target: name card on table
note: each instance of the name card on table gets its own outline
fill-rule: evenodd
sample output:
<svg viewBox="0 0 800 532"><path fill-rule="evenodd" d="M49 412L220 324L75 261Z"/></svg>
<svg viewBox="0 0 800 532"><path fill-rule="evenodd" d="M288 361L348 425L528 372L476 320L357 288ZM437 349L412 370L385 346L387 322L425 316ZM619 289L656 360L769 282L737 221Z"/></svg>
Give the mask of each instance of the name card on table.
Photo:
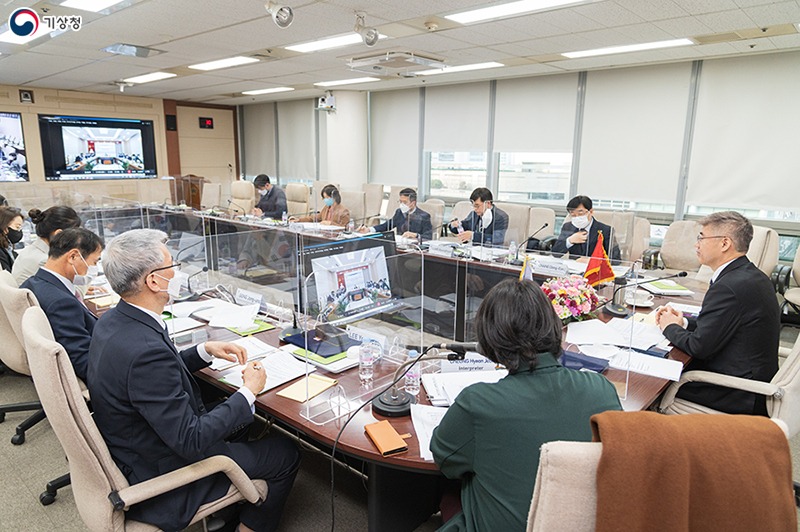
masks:
<svg viewBox="0 0 800 532"><path fill-rule="evenodd" d="M467 352L464 360L449 361L445 360L441 360L441 369L442 373L480 371L491 371L497 368L496 364L484 356L474 352Z"/></svg>
<svg viewBox="0 0 800 532"><path fill-rule="evenodd" d="M362 342L366 339L376 342L380 345L383 352L386 352L388 347L388 342L386 336L368 330L363 328L351 325L347 325L347 331L348 337L354 340Z"/></svg>
<svg viewBox="0 0 800 532"><path fill-rule="evenodd" d="M534 273L554 277L564 277L569 275L569 270L567 265L562 261L558 259L542 257L530 258L528 261L528 266L532 271Z"/></svg>
<svg viewBox="0 0 800 532"><path fill-rule="evenodd" d="M238 288L235 295L235 300L237 304L242 305L251 305L255 304L261 307L262 303L263 296L255 292Z"/></svg>

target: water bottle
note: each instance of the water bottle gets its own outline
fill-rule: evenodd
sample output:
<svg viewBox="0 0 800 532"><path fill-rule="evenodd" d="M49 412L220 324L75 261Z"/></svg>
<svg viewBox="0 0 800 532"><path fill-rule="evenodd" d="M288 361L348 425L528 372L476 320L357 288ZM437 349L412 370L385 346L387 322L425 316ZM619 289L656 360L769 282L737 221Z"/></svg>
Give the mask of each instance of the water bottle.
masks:
<svg viewBox="0 0 800 532"><path fill-rule="evenodd" d="M513 240L511 240L509 244L508 256L507 258L508 262L512 262L516 259L517 243Z"/></svg>
<svg viewBox="0 0 800 532"><path fill-rule="evenodd" d="M347 232L350 233L354 233L355 231L355 222L352 218L348 221L347 228Z"/></svg>
<svg viewBox="0 0 800 532"><path fill-rule="evenodd" d="M465 231L464 230L461 220L458 220L457 229L457 233L459 234Z"/></svg>
<svg viewBox="0 0 800 532"><path fill-rule="evenodd" d="M359 351L359 378L364 385L372 382L374 373L374 365L377 353L376 344L368 341L361 345Z"/></svg>
<svg viewBox="0 0 800 532"><path fill-rule="evenodd" d="M282 222L284 225L288 225L288 213L285 211L283 211L282 216Z"/></svg>
<svg viewBox="0 0 800 532"><path fill-rule="evenodd" d="M404 388L407 393L413 396L417 396L420 390L421 368L420 363L422 362L418 361L408 369L405 375ZM415 350L410 350L408 356L408 361L411 361L417 358L420 354Z"/></svg>

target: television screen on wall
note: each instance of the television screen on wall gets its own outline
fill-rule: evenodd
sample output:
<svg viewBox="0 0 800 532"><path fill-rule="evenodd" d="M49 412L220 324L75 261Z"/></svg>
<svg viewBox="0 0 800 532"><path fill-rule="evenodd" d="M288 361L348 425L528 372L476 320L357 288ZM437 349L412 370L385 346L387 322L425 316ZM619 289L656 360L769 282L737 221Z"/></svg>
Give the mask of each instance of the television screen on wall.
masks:
<svg viewBox="0 0 800 532"><path fill-rule="evenodd" d="M39 115L39 123L46 181L126 179L151 178L157 176L155 151L154 125L151 120L45 115Z"/></svg>
<svg viewBox="0 0 800 532"><path fill-rule="evenodd" d="M4 182L23 181L28 181L28 174L27 161L20 113L0 112L0 181Z"/></svg>

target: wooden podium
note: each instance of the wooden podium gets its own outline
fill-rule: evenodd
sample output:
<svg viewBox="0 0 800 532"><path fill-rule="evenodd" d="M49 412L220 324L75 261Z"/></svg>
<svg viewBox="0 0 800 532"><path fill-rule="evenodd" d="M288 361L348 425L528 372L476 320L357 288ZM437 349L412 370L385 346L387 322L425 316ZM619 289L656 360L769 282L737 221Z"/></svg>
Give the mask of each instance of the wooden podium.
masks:
<svg viewBox="0 0 800 532"><path fill-rule="evenodd" d="M195 209L201 209L201 201L204 183L209 182L205 177L190 174L183 176L178 176L174 177L175 181L175 185L172 191L172 200L175 205L185 204Z"/></svg>

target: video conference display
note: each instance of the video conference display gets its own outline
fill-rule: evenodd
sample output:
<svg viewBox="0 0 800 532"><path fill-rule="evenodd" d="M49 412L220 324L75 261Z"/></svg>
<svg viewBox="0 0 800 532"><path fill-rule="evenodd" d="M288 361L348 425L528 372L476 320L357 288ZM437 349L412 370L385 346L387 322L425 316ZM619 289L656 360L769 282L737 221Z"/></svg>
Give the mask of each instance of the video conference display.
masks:
<svg viewBox="0 0 800 532"><path fill-rule="evenodd" d="M39 123L43 154L46 181L153 178L157 175L153 121L147 120L86 117L39 115Z"/></svg>
<svg viewBox="0 0 800 532"><path fill-rule="evenodd" d="M26 154L22 128L21 114L0 112L0 182L28 181L28 172Z"/></svg>

